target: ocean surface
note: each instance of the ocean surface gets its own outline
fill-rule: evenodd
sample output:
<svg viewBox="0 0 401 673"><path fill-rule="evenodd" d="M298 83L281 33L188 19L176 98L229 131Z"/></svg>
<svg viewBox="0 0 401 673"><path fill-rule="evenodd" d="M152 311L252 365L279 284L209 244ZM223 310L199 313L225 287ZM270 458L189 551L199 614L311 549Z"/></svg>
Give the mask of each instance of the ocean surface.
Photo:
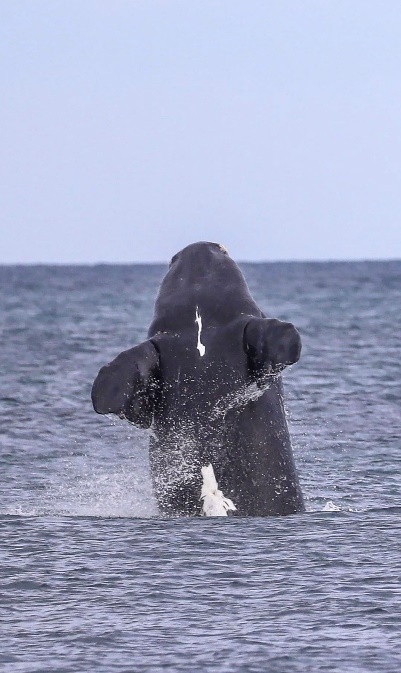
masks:
<svg viewBox="0 0 401 673"><path fill-rule="evenodd" d="M95 415L91 405L90 388L100 366L145 337L164 266L0 267L0 595L0 670L14 673L87 672L212 672L231 673L400 672L401 660L401 261L384 262L242 264L242 268L257 302L268 315L293 322L302 334L303 352L300 362L285 373L286 403L294 451L307 506L306 514L259 519L233 518L159 519L150 486L146 433L123 421Z"/></svg>

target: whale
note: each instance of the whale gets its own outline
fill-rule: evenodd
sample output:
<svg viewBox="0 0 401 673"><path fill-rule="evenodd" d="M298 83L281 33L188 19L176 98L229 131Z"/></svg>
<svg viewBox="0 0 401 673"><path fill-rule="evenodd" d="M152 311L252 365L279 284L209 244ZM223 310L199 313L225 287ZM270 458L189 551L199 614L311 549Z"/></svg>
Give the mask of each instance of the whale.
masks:
<svg viewBox="0 0 401 673"><path fill-rule="evenodd" d="M288 515L304 511L304 500L294 459L284 404L282 371L300 360L301 338L294 324L265 316L252 297L242 272L221 243L197 242L187 246L173 256L158 292L146 340L118 354L115 359L101 368L93 383L91 396L94 409L98 414L113 414L149 431L149 461L153 490L161 516L202 516L211 511L233 516L257 516Z"/></svg>

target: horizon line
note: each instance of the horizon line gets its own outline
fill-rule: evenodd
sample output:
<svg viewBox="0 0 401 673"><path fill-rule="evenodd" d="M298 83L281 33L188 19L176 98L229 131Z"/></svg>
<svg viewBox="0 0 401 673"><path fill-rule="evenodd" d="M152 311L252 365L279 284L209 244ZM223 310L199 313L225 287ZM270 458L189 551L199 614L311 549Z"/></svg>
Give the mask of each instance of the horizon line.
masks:
<svg viewBox="0 0 401 673"><path fill-rule="evenodd" d="M101 261L91 262L87 261L71 262L43 261L21 262L10 262L0 261L0 267L20 267L25 266L29 267L44 266L60 267L83 266L87 267L108 266L165 266L169 264L169 260L165 261ZM396 262L401 261L401 257L385 257L369 258L365 257L355 258L333 258L329 258L277 259L264 259L257 260L247 259L233 260L238 264L295 264L314 263L318 264L327 263L362 263L367 262L371 263L388 262Z"/></svg>

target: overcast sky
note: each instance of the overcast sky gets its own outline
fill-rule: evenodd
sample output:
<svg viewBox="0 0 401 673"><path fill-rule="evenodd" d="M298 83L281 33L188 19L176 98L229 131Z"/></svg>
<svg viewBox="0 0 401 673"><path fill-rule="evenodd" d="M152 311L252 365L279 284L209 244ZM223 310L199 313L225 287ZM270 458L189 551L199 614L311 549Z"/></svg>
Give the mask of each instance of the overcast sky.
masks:
<svg viewBox="0 0 401 673"><path fill-rule="evenodd" d="M0 108L0 263L165 261L188 243L199 240L221 241L235 259L245 260L401 258L401 0L60 0L0 0L0 77L2 97Z"/></svg>

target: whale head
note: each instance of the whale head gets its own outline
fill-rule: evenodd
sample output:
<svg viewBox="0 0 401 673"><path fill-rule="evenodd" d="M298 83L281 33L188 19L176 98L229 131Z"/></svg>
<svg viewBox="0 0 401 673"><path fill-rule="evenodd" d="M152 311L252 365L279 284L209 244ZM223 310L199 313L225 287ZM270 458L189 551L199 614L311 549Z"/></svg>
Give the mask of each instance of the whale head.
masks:
<svg viewBox="0 0 401 673"><path fill-rule="evenodd" d="M196 307L207 317L208 325L221 325L229 322L240 314L261 316L261 313L250 294L246 281L239 267L230 256L223 245L211 242L199 242L187 246L172 257L168 271L161 284L155 305L154 318L149 330L149 336L153 336L158 332L181 328L191 321Z"/></svg>

